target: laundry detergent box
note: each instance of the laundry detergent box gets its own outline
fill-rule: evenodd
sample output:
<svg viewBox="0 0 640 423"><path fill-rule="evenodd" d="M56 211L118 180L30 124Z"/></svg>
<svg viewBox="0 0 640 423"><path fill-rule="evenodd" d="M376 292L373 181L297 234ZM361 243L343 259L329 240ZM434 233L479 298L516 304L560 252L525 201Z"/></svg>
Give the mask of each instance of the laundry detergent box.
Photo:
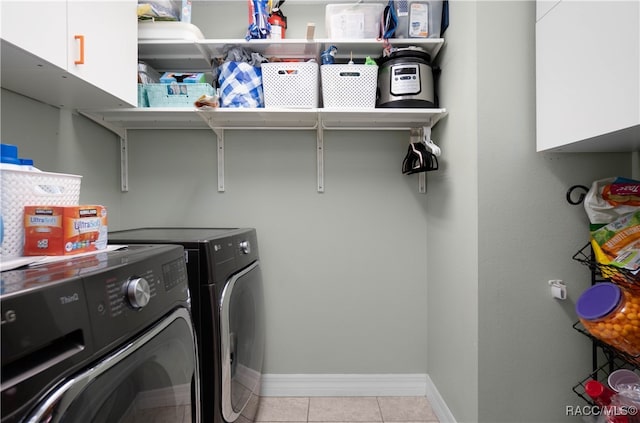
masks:
<svg viewBox="0 0 640 423"><path fill-rule="evenodd" d="M105 249L107 245L107 211L105 207L100 205L58 206L39 206L25 206L24 213L24 234L25 238L23 255L27 256L40 255L69 255Z"/></svg>

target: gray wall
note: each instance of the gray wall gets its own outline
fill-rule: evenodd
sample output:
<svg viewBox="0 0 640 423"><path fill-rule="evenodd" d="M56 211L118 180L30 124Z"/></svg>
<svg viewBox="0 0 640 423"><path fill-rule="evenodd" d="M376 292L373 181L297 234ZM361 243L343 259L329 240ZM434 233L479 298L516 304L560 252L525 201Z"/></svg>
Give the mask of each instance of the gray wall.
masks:
<svg viewBox="0 0 640 423"><path fill-rule="evenodd" d="M83 175L80 201L85 204L103 204L108 206L109 221L112 226L122 225L120 209L122 198L120 191L120 164L119 142L112 132L106 130L74 112L58 109L2 89L0 93L0 138L3 143L18 145L20 157L34 158L36 166L46 171Z"/></svg>
<svg viewBox="0 0 640 423"><path fill-rule="evenodd" d="M84 118L2 91L2 140L20 146L21 155L33 157L42 170L84 174L81 202L99 202L108 206L111 229L165 225L222 226L251 226L257 228L266 287L267 317L266 373L426 373L426 204L428 197L417 193L417 177L406 177L399 172L409 136L403 132L342 131L325 133L326 193L316 193L315 131L230 131L225 134L226 160L226 193L216 192L216 146L213 132L206 130L129 132L129 193L119 193L119 147L116 137ZM33 116L39 116L38 125L33 124Z"/></svg>
<svg viewBox="0 0 640 423"><path fill-rule="evenodd" d="M427 212L428 320L428 372L459 422L547 422L576 421L575 417L566 416L566 405L585 405L570 389L591 371L589 341L570 327L575 321L574 302L588 285L589 272L570 257L588 241L588 223L583 208L569 205L564 199L566 190L574 184L589 184L592 180L614 175L633 176L631 154L552 154L535 152L535 2L451 2L451 20L454 24L446 34L447 44L441 55L443 104L449 109L449 117L437 126L436 135L442 145L447 166L430 179ZM569 298L564 303L553 299L546 281L561 278L568 284Z"/></svg>
<svg viewBox="0 0 640 423"><path fill-rule="evenodd" d="M316 193L315 131L242 131L225 133L226 193L216 192L216 144L211 131L136 131L130 134L130 190L124 197L122 211L127 218L125 226L162 225L250 226L257 227L264 275L267 306L267 340L265 369L267 373L426 373L426 226L425 209L428 198L417 193L417 179L401 175L400 165L406 150L408 134L391 132L325 132L325 194Z"/></svg>
<svg viewBox="0 0 640 423"><path fill-rule="evenodd" d="M450 4L451 26L445 34L446 43L439 57L441 69L441 103L449 112L448 116L436 126L433 137L442 147L442 170L428 175L427 234L428 304L428 373L458 421L472 422L477 420L478 394L478 274L478 171L477 154L479 139L477 128L478 58L475 38L476 28L476 2L456 2Z"/></svg>
<svg viewBox="0 0 640 423"><path fill-rule="evenodd" d="M238 131L226 133L227 193L216 192L215 136L209 131L130 131L130 192L119 193L119 146L114 135L81 117L2 91L1 141L15 144L45 170L84 174L81 202L100 202L108 206L112 229L149 225L255 226L258 231L266 285L268 341L265 371L273 373L428 373L459 422L556 422L576 420L565 415L565 405L582 405L570 388L587 374L590 365L588 341L570 328L574 321L573 303L588 283L588 271L569 257L587 241L587 222L582 208L568 205L563 198L568 186L611 175L639 176L640 170L628 154L535 154L534 2L453 2L446 44L440 56L443 71L441 96L450 115L437 125L433 138L444 148L440 171L428 174L428 194L417 194L417 179L399 174L408 136L402 132L326 132L326 193L315 193L315 133L302 131ZM552 300L547 279L564 278L570 290L567 302Z"/></svg>
<svg viewBox="0 0 640 423"><path fill-rule="evenodd" d="M565 193L570 186L612 176L632 176L631 154L535 154L535 75L534 32L535 3L531 2L480 2L478 8L478 38L478 73L479 259L478 276L479 332L479 420L487 422L513 422L516 415L518 421L575 421L575 417L564 416L567 405L582 405L569 388L587 376L590 369L590 347L586 339L570 327L576 320L574 308L576 299L589 284L589 271L570 257L588 242L588 220L582 206L572 206L565 201ZM568 298L564 303L551 298L548 279L562 279L568 284ZM517 394L510 396L496 387L501 386Z"/></svg>

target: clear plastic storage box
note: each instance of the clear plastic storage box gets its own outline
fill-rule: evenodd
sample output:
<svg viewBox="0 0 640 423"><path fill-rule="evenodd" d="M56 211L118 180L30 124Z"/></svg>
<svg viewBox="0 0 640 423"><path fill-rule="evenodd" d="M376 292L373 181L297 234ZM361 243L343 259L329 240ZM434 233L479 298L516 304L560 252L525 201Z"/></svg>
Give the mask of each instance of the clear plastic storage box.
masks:
<svg viewBox="0 0 640 423"><path fill-rule="evenodd" d="M334 39L355 39L376 38L380 36L381 22L385 4L379 3L353 3L349 4L327 4L325 13L327 37Z"/></svg>

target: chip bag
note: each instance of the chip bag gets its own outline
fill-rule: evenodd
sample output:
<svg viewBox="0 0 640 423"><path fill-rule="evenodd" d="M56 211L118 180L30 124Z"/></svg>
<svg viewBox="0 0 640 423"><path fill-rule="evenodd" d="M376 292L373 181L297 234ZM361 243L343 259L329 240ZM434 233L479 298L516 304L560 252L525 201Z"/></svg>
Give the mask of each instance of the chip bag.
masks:
<svg viewBox="0 0 640 423"><path fill-rule="evenodd" d="M584 200L584 207L591 223L595 225L600 224L608 224L625 215L640 210L640 182L632 179L618 177L616 178L610 178L594 181Z"/></svg>
<svg viewBox="0 0 640 423"><path fill-rule="evenodd" d="M640 270L640 211L627 214L604 226L591 232L591 243L598 263L626 269L630 270L634 272Z"/></svg>

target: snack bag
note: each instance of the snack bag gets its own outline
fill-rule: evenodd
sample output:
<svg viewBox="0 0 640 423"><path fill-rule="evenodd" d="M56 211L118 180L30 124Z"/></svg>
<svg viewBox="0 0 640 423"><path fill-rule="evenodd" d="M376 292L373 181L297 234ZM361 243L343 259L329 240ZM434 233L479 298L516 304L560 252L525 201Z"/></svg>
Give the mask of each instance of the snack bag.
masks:
<svg viewBox="0 0 640 423"><path fill-rule="evenodd" d="M617 178L610 178L594 181L590 189L585 198L584 203L585 210L592 224L607 224L612 222L624 215L640 210L640 181L619 177Z"/></svg>
<svg viewBox="0 0 640 423"><path fill-rule="evenodd" d="M640 210L623 216L612 222L596 230L591 232L591 241L598 263L627 269L635 272L640 270Z"/></svg>
<svg viewBox="0 0 640 423"><path fill-rule="evenodd" d="M137 10L138 20L145 20L174 21L180 21L180 13L181 11L180 4L171 0L161 0L149 1L139 0L138 3Z"/></svg>

